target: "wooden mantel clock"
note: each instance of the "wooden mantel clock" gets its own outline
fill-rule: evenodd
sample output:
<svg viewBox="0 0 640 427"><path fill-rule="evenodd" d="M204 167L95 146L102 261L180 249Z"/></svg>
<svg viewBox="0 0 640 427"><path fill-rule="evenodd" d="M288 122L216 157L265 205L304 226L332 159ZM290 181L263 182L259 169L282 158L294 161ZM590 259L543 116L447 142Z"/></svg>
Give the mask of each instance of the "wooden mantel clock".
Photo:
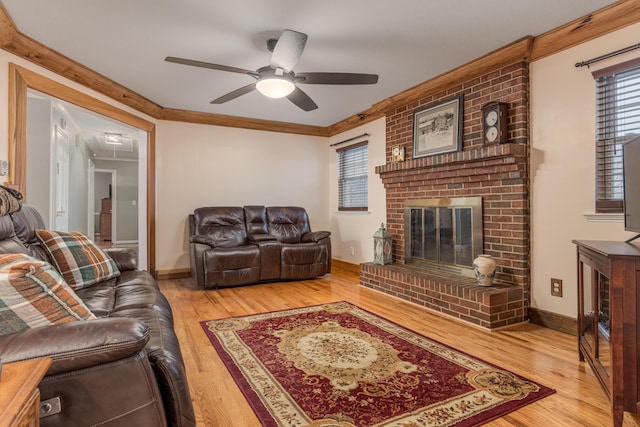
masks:
<svg viewBox="0 0 640 427"><path fill-rule="evenodd" d="M483 140L484 144L504 143L508 142L508 104L503 102L491 102L486 104L482 108L483 132Z"/></svg>

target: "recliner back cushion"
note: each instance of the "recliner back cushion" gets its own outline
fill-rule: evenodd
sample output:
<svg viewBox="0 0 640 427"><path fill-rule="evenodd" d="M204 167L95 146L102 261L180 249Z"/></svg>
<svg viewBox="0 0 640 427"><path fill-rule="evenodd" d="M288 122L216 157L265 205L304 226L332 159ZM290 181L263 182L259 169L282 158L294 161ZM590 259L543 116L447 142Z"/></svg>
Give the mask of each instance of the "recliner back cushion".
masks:
<svg viewBox="0 0 640 427"><path fill-rule="evenodd" d="M232 247L244 245L248 243L244 211L242 207L205 207L194 210L195 229L195 234L208 236L214 240L216 247Z"/></svg>
<svg viewBox="0 0 640 427"><path fill-rule="evenodd" d="M249 235L268 234L267 222L266 213L266 208L263 206L245 206L244 208L247 231Z"/></svg>
<svg viewBox="0 0 640 427"><path fill-rule="evenodd" d="M16 236L27 246L36 243L36 238L35 229L46 229L45 224L39 212L33 207L23 203L19 211L9 214L15 230Z"/></svg>
<svg viewBox="0 0 640 427"><path fill-rule="evenodd" d="M307 214L305 209L300 207L267 207L267 219L269 226L269 234L275 235L281 243L300 243L302 235L311 231Z"/></svg>
<svg viewBox="0 0 640 427"><path fill-rule="evenodd" d="M8 214L4 216L0 216L0 254L15 253L19 253L28 254L29 252L27 248L26 248L15 234L12 222Z"/></svg>

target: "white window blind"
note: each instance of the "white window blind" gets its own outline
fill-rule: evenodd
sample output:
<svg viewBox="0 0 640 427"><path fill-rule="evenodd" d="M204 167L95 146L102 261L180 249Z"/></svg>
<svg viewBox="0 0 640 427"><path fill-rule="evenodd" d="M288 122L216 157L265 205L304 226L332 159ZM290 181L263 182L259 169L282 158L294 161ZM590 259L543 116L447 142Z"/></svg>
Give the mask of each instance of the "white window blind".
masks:
<svg viewBox="0 0 640 427"><path fill-rule="evenodd" d="M640 136L640 60L635 60L592 73L596 79L596 120L596 212L622 212L623 208L624 188L622 146L628 141Z"/></svg>
<svg viewBox="0 0 640 427"><path fill-rule="evenodd" d="M337 149L338 159L338 211L364 211L368 210L368 142L363 142L346 147Z"/></svg>

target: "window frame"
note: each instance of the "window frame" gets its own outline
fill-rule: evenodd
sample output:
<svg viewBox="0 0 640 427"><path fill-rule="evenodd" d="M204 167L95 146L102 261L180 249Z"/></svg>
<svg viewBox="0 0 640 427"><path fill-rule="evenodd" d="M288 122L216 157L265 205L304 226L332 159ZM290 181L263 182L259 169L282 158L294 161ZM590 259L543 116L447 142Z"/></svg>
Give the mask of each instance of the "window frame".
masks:
<svg viewBox="0 0 640 427"><path fill-rule="evenodd" d="M353 211L357 212L368 211L368 180L369 176L368 165L368 141L363 141L358 143L336 149L337 157L338 181L338 212L348 212ZM344 175L346 168L344 164L346 154L351 151L362 149L364 146L364 167L357 165L363 169L351 172L363 172L358 175L345 178ZM354 206L345 206L345 195L349 194L345 190L345 184L349 180L360 180L364 182L364 191L355 192L356 201L363 198L365 202L364 205Z"/></svg>
<svg viewBox="0 0 640 427"><path fill-rule="evenodd" d="M596 82L596 108L595 117L596 121L595 150L596 159L595 194L595 209L597 213L622 213L624 208L624 180L622 166L622 147L627 141L637 138L640 134L640 124L631 130L638 133L623 135L618 135L617 124L619 107L616 103L618 96L616 84L618 77L630 72L640 72L640 58L632 60L598 70L591 73ZM611 100L607 102L607 96L614 96Z"/></svg>

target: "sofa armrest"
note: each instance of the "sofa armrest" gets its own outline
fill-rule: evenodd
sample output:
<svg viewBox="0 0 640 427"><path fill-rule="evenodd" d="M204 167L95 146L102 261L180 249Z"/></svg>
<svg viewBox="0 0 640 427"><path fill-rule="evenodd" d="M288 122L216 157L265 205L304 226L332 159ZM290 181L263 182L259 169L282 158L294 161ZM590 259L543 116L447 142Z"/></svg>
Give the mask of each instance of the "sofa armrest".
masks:
<svg viewBox="0 0 640 427"><path fill-rule="evenodd" d="M317 242L330 236L332 232L326 231L314 231L316 232L311 232L305 233L302 237L302 241L303 243L312 242Z"/></svg>
<svg viewBox="0 0 640 427"><path fill-rule="evenodd" d="M277 237L273 235L269 234L255 234L249 236L249 242L254 243L268 242L277 241Z"/></svg>
<svg viewBox="0 0 640 427"><path fill-rule="evenodd" d="M204 235L194 235L189 238L190 243L197 243L207 245L211 247L215 247L215 242L211 237Z"/></svg>
<svg viewBox="0 0 640 427"><path fill-rule="evenodd" d="M128 248L105 248L104 251L113 259L117 266L120 271L127 271L136 270L138 267L138 258L137 253L134 249Z"/></svg>
<svg viewBox="0 0 640 427"><path fill-rule="evenodd" d="M24 330L16 333L0 336L0 359L4 362L8 362L45 357L54 359L47 375L78 370L119 360L132 356L141 351L149 340L149 332L148 327L139 321L127 318L102 318L93 320L71 322L62 324Z"/></svg>

